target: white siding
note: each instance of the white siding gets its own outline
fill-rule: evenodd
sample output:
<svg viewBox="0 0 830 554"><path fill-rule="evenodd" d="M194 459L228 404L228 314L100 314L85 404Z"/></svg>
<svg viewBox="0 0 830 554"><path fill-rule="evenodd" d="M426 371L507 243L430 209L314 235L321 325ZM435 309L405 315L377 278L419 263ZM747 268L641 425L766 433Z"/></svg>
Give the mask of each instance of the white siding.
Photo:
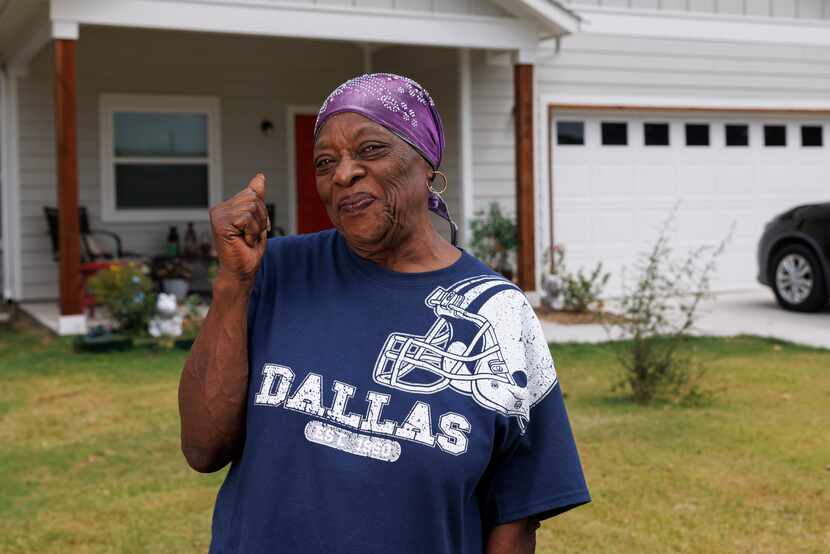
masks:
<svg viewBox="0 0 830 554"><path fill-rule="evenodd" d="M769 17L815 19L830 19L830 0L565 0L565 3L578 12L580 6L598 6L616 8L644 9L698 13L708 13L730 15L765 16Z"/></svg>
<svg viewBox="0 0 830 554"><path fill-rule="evenodd" d="M535 74L538 96L555 94L640 97L678 98L710 101L718 99L767 99L796 104L800 101L823 102L830 96L830 49L775 45L731 44L582 35L565 37L558 54L551 49L541 49ZM497 201L514 213L515 194L513 121L511 115L513 104L513 71L510 65L488 65L483 53L473 55L473 101L475 209L483 209L492 201ZM546 106L542 107L536 126L547 125ZM544 188L548 186L548 175L535 175ZM547 144L537 148L537 155L546 155Z"/></svg>
<svg viewBox="0 0 830 554"><path fill-rule="evenodd" d="M126 249L152 255L161 251L168 223L102 223L99 219L99 93L133 93L211 95L221 99L223 187L225 198L236 193L257 170L269 176L268 199L276 204L276 224L288 227L288 186L285 135L286 105L319 105L327 93L342 81L363 71L363 52L355 45L347 43L274 39L205 34L85 27L78 43L78 100L80 203L89 207L92 226L113 230L121 235ZM57 264L53 261L42 206L57 204L51 48L45 48L32 63L29 76L20 81L21 118L20 123L23 298L54 298L57 294ZM391 48L378 54L377 69L392 68L411 73L432 91L448 124L448 155L445 164L452 185L457 185L456 136L455 50L401 49ZM260 133L260 122L267 117L274 124L275 132L267 138ZM457 192L450 192L450 207L457 207ZM197 232L207 232L207 222L197 223ZM170 221L182 230L183 221Z"/></svg>
<svg viewBox="0 0 830 554"><path fill-rule="evenodd" d="M422 84L431 94L441 115L445 133L445 151L441 168L448 178L449 185L444 197L447 202L451 214L461 229L460 212L458 144L459 99L457 82L458 60L457 51L453 49L433 48L395 47L381 50L374 57L372 71L387 71L407 75ZM433 224L443 235L449 238L448 224L439 218L433 216ZM442 185L439 178L435 186Z"/></svg>

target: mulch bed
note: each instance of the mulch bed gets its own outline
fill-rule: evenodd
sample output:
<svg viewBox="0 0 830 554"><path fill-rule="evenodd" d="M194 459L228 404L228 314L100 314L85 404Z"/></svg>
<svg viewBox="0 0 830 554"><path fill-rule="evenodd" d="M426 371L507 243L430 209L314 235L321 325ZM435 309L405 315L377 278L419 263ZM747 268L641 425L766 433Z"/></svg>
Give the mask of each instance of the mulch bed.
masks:
<svg viewBox="0 0 830 554"><path fill-rule="evenodd" d="M598 312L594 311L584 312L579 312L560 310L551 310L545 306L540 306L535 310L538 318L548 321L565 325L573 325L596 324L606 323L610 324L624 321L623 316L609 312Z"/></svg>

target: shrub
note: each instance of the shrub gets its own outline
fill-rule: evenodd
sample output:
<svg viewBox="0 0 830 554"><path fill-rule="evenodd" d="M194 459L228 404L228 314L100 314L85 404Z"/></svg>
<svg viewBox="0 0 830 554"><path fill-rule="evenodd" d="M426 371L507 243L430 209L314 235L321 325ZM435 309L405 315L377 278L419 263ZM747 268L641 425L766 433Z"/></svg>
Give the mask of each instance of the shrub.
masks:
<svg viewBox="0 0 830 554"><path fill-rule="evenodd" d="M95 298L97 303L105 307L117 329L125 333L138 334L145 331L147 324L155 309L156 301L153 282L148 277L149 270L142 264L134 262L123 264L116 264L107 269L99 271L87 281L87 286Z"/></svg>
<svg viewBox="0 0 830 554"><path fill-rule="evenodd" d="M651 249L640 254L635 265L634 285L629 287L623 274L623 294L620 299L621 317L605 325L612 338L627 339L617 354L623 370L623 376L614 389L629 390L636 403L647 403L659 396L668 396L676 400L687 400L701 396L700 379L704 373L703 368L695 364L687 339L692 331L698 318L700 302L710 295L710 281L718 259L731 236L732 231L716 246L705 246L694 248L684 257L676 257L670 244L671 228L677 210L676 206L661 228L657 239Z"/></svg>
<svg viewBox="0 0 830 554"><path fill-rule="evenodd" d="M517 228L514 221L502 213L498 204L494 202L490 206L486 216L483 211L478 212L471 223L472 236L470 243L473 253L480 259L495 270L500 272L509 277L513 272L513 263L512 258L517 246Z"/></svg>
<svg viewBox="0 0 830 554"><path fill-rule="evenodd" d="M565 251L562 245L554 245L550 250L550 254L546 253L545 264L549 255L552 259L552 269L549 275L543 279L543 287L546 293L545 302L549 308L577 312L586 312L596 307L602 308L601 294L610 277L610 273L603 272L603 266L600 261L590 273L586 273L580 268L575 274L567 270L564 260Z"/></svg>

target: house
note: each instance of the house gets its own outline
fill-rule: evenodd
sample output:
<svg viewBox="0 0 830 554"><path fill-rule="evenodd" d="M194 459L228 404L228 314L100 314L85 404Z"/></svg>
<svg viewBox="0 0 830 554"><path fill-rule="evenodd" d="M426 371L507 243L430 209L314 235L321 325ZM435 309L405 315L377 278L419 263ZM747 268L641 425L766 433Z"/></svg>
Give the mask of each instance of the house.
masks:
<svg viewBox="0 0 830 554"><path fill-rule="evenodd" d="M207 232L207 206L235 193L258 170L269 176L268 201L275 204L275 222L292 234L321 225L307 165L313 116L327 93L346 78L368 71L393 71L413 77L430 89L444 118L447 136L448 204L461 223L462 243L474 213L496 200L519 221L518 280L531 295L540 279L545 251L552 242L566 244L570 267L604 262L616 278L676 203L679 247L717 241L735 220L736 230L718 270L717 289L749 288L755 281L754 246L764 221L787 206L827 197L830 156L827 133L830 107L830 0L7 0L0 5L0 128L2 132L2 284L4 297L19 301L60 299L62 332L80 331L85 326L79 299L77 204L87 206L93 225L119 232L130 251L160 253L169 226L194 222L199 233ZM60 206L61 262L53 258L42 208L47 205Z"/></svg>

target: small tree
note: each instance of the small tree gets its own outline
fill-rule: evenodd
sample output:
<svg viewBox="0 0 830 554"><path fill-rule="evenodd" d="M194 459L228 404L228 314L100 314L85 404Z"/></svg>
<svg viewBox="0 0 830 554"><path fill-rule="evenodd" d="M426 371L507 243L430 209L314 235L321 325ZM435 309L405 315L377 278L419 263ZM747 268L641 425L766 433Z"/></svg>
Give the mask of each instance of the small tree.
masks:
<svg viewBox="0 0 830 554"><path fill-rule="evenodd" d="M517 246L517 228L513 219L504 215L498 203L490 203L489 212L485 215L483 211L479 211L471 223L472 236L470 243L473 253L489 266L507 276L512 278L513 269L512 256Z"/></svg>
<svg viewBox="0 0 830 554"><path fill-rule="evenodd" d="M719 258L732 234L732 230L717 246L703 246L692 249L685 257L676 257L670 243L671 229L677 209L676 205L661 228L657 239L651 249L640 254L635 266L636 277L633 286L628 286L623 273L623 294L619 301L622 317L606 324L606 330L613 339L629 339L618 352L618 358L623 370L623 377L614 388L629 390L637 403L647 403L664 394L681 399L700 395L699 380L704 371L695 364L687 340L697 321L701 302L710 295L711 278Z"/></svg>

